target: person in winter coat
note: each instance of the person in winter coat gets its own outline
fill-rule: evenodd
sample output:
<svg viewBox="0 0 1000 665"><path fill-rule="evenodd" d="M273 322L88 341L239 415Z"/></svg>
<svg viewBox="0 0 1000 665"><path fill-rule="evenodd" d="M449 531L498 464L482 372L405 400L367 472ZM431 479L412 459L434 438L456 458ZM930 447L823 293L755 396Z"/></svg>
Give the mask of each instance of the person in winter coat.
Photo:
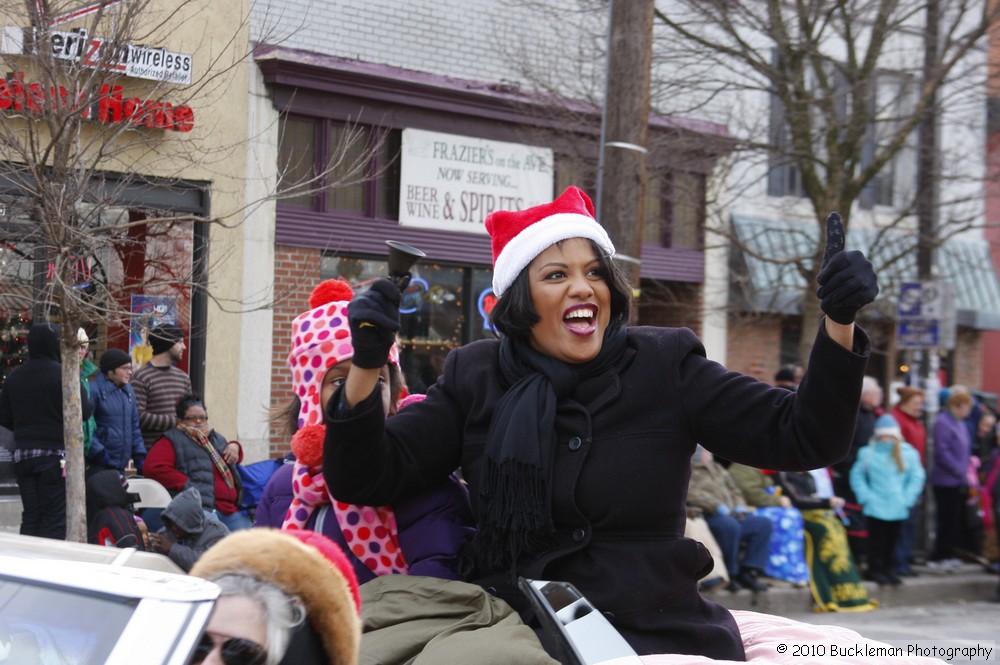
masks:
<svg viewBox="0 0 1000 665"><path fill-rule="evenodd" d="M99 372L99 367L89 358L90 344L89 336L83 328L79 328L77 334L77 349L80 365L80 378L89 399L90 397L90 379ZM97 425L92 413L89 418L83 419L83 447L85 460L88 457L93 435Z"/></svg>
<svg viewBox="0 0 1000 665"><path fill-rule="evenodd" d="M966 390L956 389L951 391L935 422L933 434L933 461L930 479L936 505L936 520L935 543L931 558L933 564L946 567L951 567L961 562L955 556L954 549L959 543L964 517L964 507L967 479L971 450L970 434L965 422L974 405L971 395Z"/></svg>
<svg viewBox="0 0 1000 665"><path fill-rule="evenodd" d="M926 469L926 452L927 432L923 422L923 413L926 399L924 390L909 386L899 386L897 390L898 400L889 413L899 425L903 440L908 443L917 450L921 461L921 465Z"/></svg>
<svg viewBox="0 0 1000 665"><path fill-rule="evenodd" d="M221 657L230 638L238 638L245 654L263 655L262 659L238 661L284 665L357 665L362 623L358 616L361 606L358 582L344 552L328 538L308 530L282 531L261 528L241 531L223 539L202 556L191 570L191 575L216 582L222 590L211 619L191 661L191 665L219 665L232 662Z"/></svg>
<svg viewBox="0 0 1000 665"><path fill-rule="evenodd" d="M772 527L770 520L766 517L755 515L748 506L739 487L726 468L714 460L711 453L699 446L692 459L692 469L686 505L701 509L712 533L723 553L730 580L728 588L733 593L745 588L755 592L766 591L769 586L757 578L762 575L767 564Z"/></svg>
<svg viewBox="0 0 1000 665"><path fill-rule="evenodd" d="M146 549L143 533L132 509L122 476L114 469L102 469L89 475L86 482L88 542L108 547Z"/></svg>
<svg viewBox="0 0 1000 665"><path fill-rule="evenodd" d="M0 425L12 431L14 443L13 463L22 503L21 534L64 540L66 535L65 437L63 423L63 405L62 374L58 324L39 323L31 326L27 335L28 361L8 375L0 394ZM79 387L82 417L85 421L92 414L92 404L81 382Z"/></svg>
<svg viewBox="0 0 1000 665"><path fill-rule="evenodd" d="M139 426L139 417L134 392L129 384L133 371L131 357L121 349L108 349L100 357L100 373L91 382L91 394L94 405L94 417L97 425L88 459L91 463L116 470L123 475L130 459L134 461L136 471L142 474L146 450Z"/></svg>
<svg viewBox="0 0 1000 665"><path fill-rule="evenodd" d="M909 386L901 386L897 388L898 401L889 413L899 424L903 439L917 450L923 469L927 469L926 445L927 441L927 432L923 422L923 414L925 403L925 392L921 389ZM910 510L908 518L901 527L895 558L897 566L895 572L897 576L909 577L918 575L911 564L914 536L917 531L918 524L922 523L923 503L920 496Z"/></svg>
<svg viewBox="0 0 1000 665"><path fill-rule="evenodd" d="M771 521L772 527L767 564L764 569L765 576L790 582L797 585L803 585L809 580L808 567L805 560L803 518L800 511L793 506L790 498L781 494L780 488L776 487L771 477L760 469L739 464L731 464L727 470L739 488L746 502L756 514L767 518Z"/></svg>
<svg viewBox="0 0 1000 665"><path fill-rule="evenodd" d="M248 516L240 509L241 477L236 466L243 458L242 445L237 441L229 441L211 426L203 399L196 395L184 395L176 405L177 425L168 431L150 450L143 468L144 475L162 484L173 495L188 487L197 487L207 516L220 520L231 532L253 526Z"/></svg>
<svg viewBox="0 0 1000 665"><path fill-rule="evenodd" d="M189 487L172 499L161 515L164 527L149 536L151 551L165 554L187 573L203 553L230 533L224 524L217 520L206 516L202 508L202 499L196 487Z"/></svg>
<svg viewBox="0 0 1000 665"><path fill-rule="evenodd" d="M900 530L921 493L926 477L916 449L902 439L900 427L892 416L884 414L877 420L871 442L860 450L850 474L851 485L868 521L868 535L867 578L880 584L900 585L902 581L896 573L895 551Z"/></svg>
<svg viewBox="0 0 1000 665"><path fill-rule="evenodd" d="M342 500L369 505L388 505L439 483L459 466L469 486L478 528L469 552L467 577L521 609L527 605L515 585L516 577L570 581L602 612L640 655L671 652L739 660L746 658L741 637L731 613L698 593L698 579L713 566L706 548L684 537L686 488L696 443L730 461L766 468L813 468L827 465L847 454L871 341L853 322L857 311L877 295L874 269L859 251L843 252L840 216L831 216L818 297L826 317L820 322L807 371L797 391L789 391L734 372L706 358L703 346L691 330L629 326L632 288L612 259L615 246L594 216L593 203L581 189L570 187L553 202L518 211L494 210L484 221L493 245L495 303L489 318L500 339L478 341L449 351L441 378L427 390L427 398L386 419L377 387L380 369L399 328L400 289L389 280L377 280L353 298L348 311L355 357L346 381L327 407L323 471L332 493Z"/></svg>
<svg viewBox="0 0 1000 665"><path fill-rule="evenodd" d="M871 600L859 573L848 542L843 509L846 500L835 495L831 471L825 467L812 470L796 472L783 471L776 474L783 492L802 513L806 538L806 558L810 573L809 586L815 611L867 611L877 607L877 603Z"/></svg>
<svg viewBox="0 0 1000 665"><path fill-rule="evenodd" d="M423 492L387 507L361 507L340 502L326 491L322 472L323 408L334 388L342 383L349 370L353 353L349 328L344 311L354 292L344 280L325 280L314 289L309 300L310 309L293 320L292 348L288 357L295 397L279 415L293 433L291 445L295 461L276 470L257 507L256 525L287 529L307 529L321 532L342 547L352 561L360 584L386 573L403 573L458 580L459 553L473 536L471 509L466 488L453 475ZM391 415L398 409L402 385L397 346L392 347L380 371L386 412ZM357 522L381 524L386 528L381 536L375 531L358 531ZM398 554L391 560L379 554Z"/></svg>

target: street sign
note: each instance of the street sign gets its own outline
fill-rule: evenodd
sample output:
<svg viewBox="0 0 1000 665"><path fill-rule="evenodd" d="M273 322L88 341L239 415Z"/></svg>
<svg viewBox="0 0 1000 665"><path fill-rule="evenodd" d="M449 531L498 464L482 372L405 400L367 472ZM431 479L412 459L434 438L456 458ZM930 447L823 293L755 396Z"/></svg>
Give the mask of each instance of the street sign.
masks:
<svg viewBox="0 0 1000 665"><path fill-rule="evenodd" d="M938 346L939 331L937 321L925 320L916 320L912 321L900 321L897 325L897 345L901 348L934 348Z"/></svg>
<svg viewBox="0 0 1000 665"><path fill-rule="evenodd" d="M897 346L903 349L954 348L956 327L955 298L950 284L944 282L929 281L905 283L901 285L897 311Z"/></svg>

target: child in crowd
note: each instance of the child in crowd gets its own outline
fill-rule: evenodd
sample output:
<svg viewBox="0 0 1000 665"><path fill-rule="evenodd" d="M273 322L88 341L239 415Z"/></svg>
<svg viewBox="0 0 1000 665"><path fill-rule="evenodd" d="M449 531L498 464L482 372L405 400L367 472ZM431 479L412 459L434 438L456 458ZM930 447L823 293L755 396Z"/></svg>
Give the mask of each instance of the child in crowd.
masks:
<svg viewBox="0 0 1000 665"><path fill-rule="evenodd" d="M868 565L866 578L881 584L900 585L902 580L896 573L895 550L901 527L920 495L926 477L917 450L903 439L899 425L891 415L886 414L879 417L876 423L873 437L867 445L860 449L850 473L850 484L868 520Z"/></svg>
<svg viewBox="0 0 1000 665"><path fill-rule="evenodd" d="M292 349L288 357L295 395L281 413L293 434L291 446L296 461L277 470L269 482L257 507L256 526L277 527L287 530L306 529L320 532L338 543L350 557L361 584L379 575L397 572L458 580L459 553L473 535L471 510L466 487L454 476L434 488L391 506L372 507L351 505L332 499L326 489L321 467L324 434L323 412L330 397L346 378L353 355L346 308L354 293L349 284L340 279L323 281L311 294L308 309L293 320ZM380 373L385 412L392 416L397 410L403 388L397 348L394 344Z"/></svg>

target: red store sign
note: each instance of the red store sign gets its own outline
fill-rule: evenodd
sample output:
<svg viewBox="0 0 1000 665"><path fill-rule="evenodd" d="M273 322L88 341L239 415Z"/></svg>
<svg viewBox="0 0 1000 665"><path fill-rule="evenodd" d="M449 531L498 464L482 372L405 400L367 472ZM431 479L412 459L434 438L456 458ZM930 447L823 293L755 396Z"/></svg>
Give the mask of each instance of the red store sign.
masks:
<svg viewBox="0 0 1000 665"><path fill-rule="evenodd" d="M61 109L78 109L82 118L110 124L130 124L134 126L182 132L190 132L194 127L194 110L187 105L176 105L160 100L144 100L140 98L125 98L122 86L101 85L96 103L87 104L88 99L93 97L81 92L74 101L70 92L63 87L48 87L36 82L26 83L24 72L16 72L0 82L0 110L24 111L38 115L48 106L58 105Z"/></svg>

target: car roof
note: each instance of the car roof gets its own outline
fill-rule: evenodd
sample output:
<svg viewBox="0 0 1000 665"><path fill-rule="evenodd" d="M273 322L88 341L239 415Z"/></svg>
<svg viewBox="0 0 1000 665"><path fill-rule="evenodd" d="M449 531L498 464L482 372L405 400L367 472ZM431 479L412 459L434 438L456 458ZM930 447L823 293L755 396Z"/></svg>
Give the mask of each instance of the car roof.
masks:
<svg viewBox="0 0 1000 665"><path fill-rule="evenodd" d="M23 535L0 531L0 555L32 559L48 559L106 564L183 575L184 571L167 557L156 553L139 551L133 548L116 548Z"/></svg>
<svg viewBox="0 0 1000 665"><path fill-rule="evenodd" d="M10 638L24 640L50 655L72 653L82 664L127 665L138 662L151 665L186 665L209 618L221 588L213 582L188 575L167 558L159 554L37 538L5 533L0 534L0 590L8 596L0 610L0 625L5 624ZM40 662L65 662L43 658Z"/></svg>

